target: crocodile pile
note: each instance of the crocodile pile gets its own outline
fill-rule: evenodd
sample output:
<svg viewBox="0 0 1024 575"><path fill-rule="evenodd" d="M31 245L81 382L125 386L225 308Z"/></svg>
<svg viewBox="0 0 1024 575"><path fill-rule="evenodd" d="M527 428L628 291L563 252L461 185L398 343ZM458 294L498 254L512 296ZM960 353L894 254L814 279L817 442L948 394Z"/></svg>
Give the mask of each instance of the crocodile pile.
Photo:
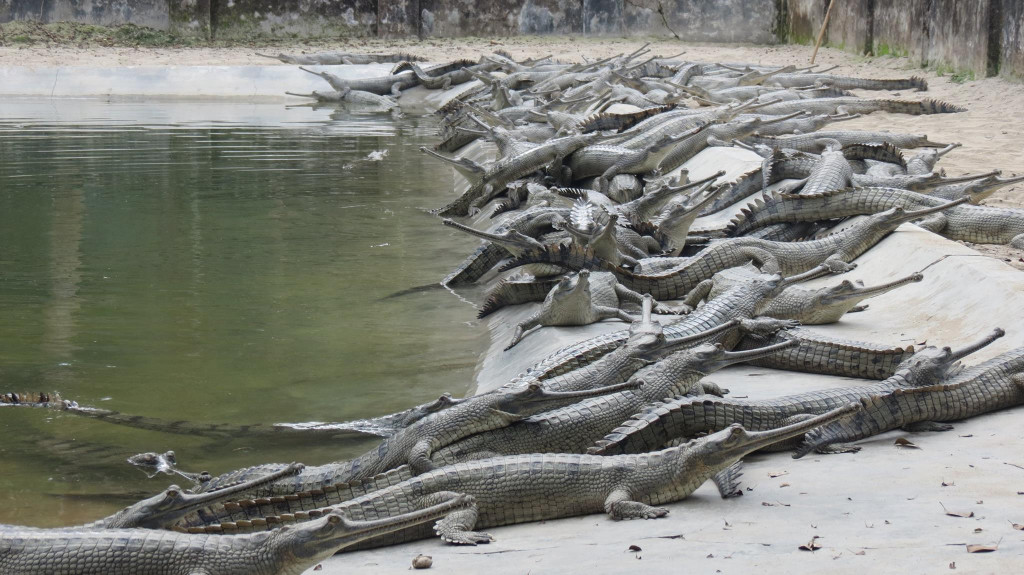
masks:
<svg viewBox="0 0 1024 575"><path fill-rule="evenodd" d="M614 323L618 328L552 351L516 377L478 395L457 399L449 396L384 417L331 426L250 426L241 432L304 435L366 430L386 437L360 458L307 467L270 463L215 475L179 471L173 453L136 455L131 463L195 481L189 495L175 487L89 526L44 530L0 525L0 572L47 573L57 563L81 573L154 572L160 563L182 566L167 573L298 573L330 553L437 536L449 543L474 545L495 540L488 527L604 512L614 519L659 518L710 478L724 498L738 495L739 459L754 451L796 450L796 454L853 452L850 442L898 427L926 430L948 429L944 422L1024 404L1024 350L1017 349L965 369L960 361L1005 335L998 327L977 341L943 342L955 347L902 346L838 339L807 326L835 323L866 308L869 297L899 297L901 287L925 281L929 272L904 273L872 286L847 279L876 244L909 222L952 239L1024 246L1024 211L978 205L993 190L1022 180L993 173L950 179L935 164L958 145L932 142L926 135L823 129L865 113L926 114L962 112L958 106L939 101L861 97L850 90L928 90L923 79L872 80L788 67L696 62L647 56L643 51L575 65L548 59L519 62L504 54L430 67L404 60L387 77L353 80L311 69L334 89L312 95L321 100L368 103L389 108L414 85L435 91L466 83L439 109L441 141L428 154L465 175L465 185L437 213L441 223L484 242L442 282L452 290L477 283L486 289L478 315L499 323L514 306L531 306L502 347L541 347L550 328ZM738 363L863 379L859 385L752 401L734 397L704 376ZM79 406L52 394L6 394L0 403L57 409L123 425L215 436L233 432L224 426L167 422ZM731 176L701 162L711 147L741 156L753 168ZM303 64L359 62L352 54L281 60Z"/></svg>

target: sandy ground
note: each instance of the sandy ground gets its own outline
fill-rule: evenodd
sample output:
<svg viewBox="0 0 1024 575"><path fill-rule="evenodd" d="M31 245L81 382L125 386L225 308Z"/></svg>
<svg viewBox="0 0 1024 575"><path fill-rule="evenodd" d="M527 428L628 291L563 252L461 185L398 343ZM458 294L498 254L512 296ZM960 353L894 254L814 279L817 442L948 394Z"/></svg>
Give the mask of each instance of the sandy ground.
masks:
<svg viewBox="0 0 1024 575"><path fill-rule="evenodd" d="M869 58L823 47L816 60L823 67L838 66L834 72L856 76L889 78L919 75L929 80L929 91L923 94L864 92L865 97L930 97L968 107L967 113L917 116L877 113L840 125L844 127L926 134L935 142L960 142L964 146L945 157L939 164L950 176L999 169L1006 175L1024 173L1024 90L1021 85L997 77L959 83L914 66L907 59L890 57ZM567 60L604 57L637 49L647 41L643 39L609 38L529 37L494 39L442 39L418 41L351 40L332 44L317 42L261 48L263 52L309 53L336 50L364 53L410 52L437 61L458 58L474 58L502 49L518 58L554 55ZM0 47L0 66L116 66L143 65L286 65L257 55L254 49L245 47L163 48L74 47L37 44L17 47ZM811 47L794 45L764 46L689 44L659 39L651 43L652 53L664 56L680 54L686 60L786 64L803 64L809 61ZM1002 189L985 203L995 206L1024 207L1024 184ZM1024 270L1024 252L997 246L975 246L980 250Z"/></svg>

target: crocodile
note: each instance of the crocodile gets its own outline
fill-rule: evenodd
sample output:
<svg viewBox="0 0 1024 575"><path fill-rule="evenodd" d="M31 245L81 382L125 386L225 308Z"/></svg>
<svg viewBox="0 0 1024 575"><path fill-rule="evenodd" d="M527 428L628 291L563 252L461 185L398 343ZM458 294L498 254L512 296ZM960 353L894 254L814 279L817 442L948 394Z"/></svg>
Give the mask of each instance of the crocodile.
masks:
<svg viewBox="0 0 1024 575"><path fill-rule="evenodd" d="M745 234L760 227L785 222L828 220L853 216L877 214L896 205L912 210L928 209L949 204L946 200L902 189L870 187L848 189L806 196L775 195L766 200L758 200L743 210L727 229L726 234L730 236ZM1005 244L1024 249L1024 209L1000 208L962 203L942 212L931 214L915 223L920 227L955 240L988 244ZM964 202L977 197L971 195L955 201ZM968 194L985 193L968 190Z"/></svg>
<svg viewBox="0 0 1024 575"><path fill-rule="evenodd" d="M854 441L899 428L911 431L947 431L953 427L943 422L958 421L1000 409L1024 405L1024 348L1017 348L980 364L967 368L961 373L934 385L902 389L861 399L864 409L861 413L835 421L805 435L805 440L793 456L798 458L812 451L830 453L857 451L860 447L838 444Z"/></svg>
<svg viewBox="0 0 1024 575"><path fill-rule="evenodd" d="M362 65L376 63L392 63L425 61L423 57L405 53L387 54L358 54L342 52L323 52L312 54L292 55L280 53L276 55L271 55L256 53L256 55L267 58L276 59L287 64L312 65Z"/></svg>
<svg viewBox="0 0 1024 575"><path fill-rule="evenodd" d="M517 379L540 380L550 382L552 378L578 379L578 372L596 362L590 369L598 370L607 353L616 358L630 348L631 340L642 342L647 338L662 336L666 342L676 342L686 338L694 343L705 339L701 333L739 320L744 333L759 333L770 335L782 327L789 328L796 322L755 320L759 310L777 293L792 284L817 275L821 270L817 269L784 279L776 274L751 277L748 281L736 283L695 311L660 330L652 326L644 328L650 321L648 317L643 318L646 323L634 324L631 329L603 334L559 349L531 367ZM740 333L716 341L726 344L728 350L741 338Z"/></svg>
<svg viewBox="0 0 1024 575"><path fill-rule="evenodd" d="M582 390L551 390L535 382L523 384L506 386L494 392L471 397L446 409L430 414L382 441L379 446L351 460L335 462L306 468L303 473L293 478L285 478L249 491L254 494L267 495L282 495L370 477L408 463L415 473L422 473L435 468L429 457L432 452L466 436L504 426L526 417L588 397L636 386L633 381L599 388L599 383ZM280 470L281 464L265 464L228 472L198 486L193 491L201 493Z"/></svg>
<svg viewBox="0 0 1024 575"><path fill-rule="evenodd" d="M839 189L847 188L851 183L853 175L852 167L843 152L841 143L833 140L821 153L819 159L807 177L807 179L799 195L812 194Z"/></svg>
<svg viewBox="0 0 1024 575"><path fill-rule="evenodd" d="M836 88L849 90L853 89L874 90L907 90L926 91L928 87L927 81L920 77L914 76L910 78L888 79L870 79L815 73L792 73L788 74L778 74L766 80L764 84L785 87L801 87L819 85L828 85Z"/></svg>
<svg viewBox="0 0 1024 575"><path fill-rule="evenodd" d="M657 506L685 499L707 480L713 479L723 497L735 496L740 491L736 482L740 474L738 462L749 453L842 417L860 408L857 402L793 425L767 431L748 431L738 424L688 443L651 453L604 457L581 454L528 454L469 461L442 468L395 484L388 473L372 480L380 488L358 498L333 504L331 489L294 497L240 502L190 518L179 526L193 533L238 533L271 529L339 510L355 518L386 518L400 511L420 508L436 496L462 492L476 499L473 508L452 513L431 528L420 528L378 541L377 545L425 538L437 533L445 542L472 545L494 541L493 535L475 529L605 512L613 519L664 518L670 510Z"/></svg>
<svg viewBox="0 0 1024 575"><path fill-rule="evenodd" d="M818 333L812 330L798 327L786 329L769 336L757 334L746 334L736 346L737 350L754 349L786 341L798 341L801 346L782 350L770 356L749 361L751 365L774 369L868 379L883 380L892 376L901 363L912 356L915 351L914 346L893 346L841 339Z"/></svg>
<svg viewBox="0 0 1024 575"><path fill-rule="evenodd" d="M907 161L906 172L909 175L919 175L932 173L937 162L941 157L962 145L959 143L952 143L941 149L926 149L916 154Z"/></svg>
<svg viewBox="0 0 1024 575"><path fill-rule="evenodd" d="M587 448L650 403L669 397L709 393L720 395L724 392L715 384L701 381L703 377L727 366L772 354L780 350L798 345L797 341L788 341L764 348L740 352L729 352L720 344L704 344L675 352L653 364L636 372L630 379L640 384L637 388L586 400L525 419L508 427L470 436L448 446L434 454L435 463L450 464L473 459L523 453L584 453Z"/></svg>
<svg viewBox="0 0 1024 575"><path fill-rule="evenodd" d="M985 175L964 183L946 183L927 192L930 196L942 199L955 199L967 194L972 197L971 203L977 203L990 196L1001 188L1024 181L1024 176L1017 176L1005 178L997 178L998 172Z"/></svg>
<svg viewBox="0 0 1024 575"><path fill-rule="evenodd" d="M948 348L925 347L899 365L891 377L874 384L820 390L762 400L725 399L712 396L682 397L653 404L596 443L588 452L594 454L611 455L625 453L640 453L661 448L666 442L679 438L691 437L703 432L716 431L737 423L752 429L769 429L794 422L870 396L900 388L931 385L960 369L959 360L991 343L1003 335L1003 330L996 329L986 337L955 352ZM788 444L776 446L783 449L794 447Z"/></svg>
<svg viewBox="0 0 1024 575"><path fill-rule="evenodd" d="M790 114L797 111L818 114L854 113L867 114L878 111L915 115L964 112L967 108L932 99L927 99L919 101L880 99L867 99L856 97L834 97L832 98L806 99L775 103L761 108L761 113L772 115Z"/></svg>
<svg viewBox="0 0 1024 575"><path fill-rule="evenodd" d="M627 288L643 293L648 293L659 300L678 299L715 273L727 268L744 265L753 260L761 267L767 264L786 275L801 273L824 263L837 271L853 269L852 261L877 243L902 224L965 203L966 198L937 206L908 211L899 206L871 215L846 229L820 239L797 243L779 242L743 237L715 241L697 255L690 258L665 258L667 264L677 264L673 268L658 273L638 274L595 257L591 252L558 246L548 246L544 251L531 251L503 266L503 272L526 264L549 263L577 270L587 268L612 271Z"/></svg>
<svg viewBox="0 0 1024 575"><path fill-rule="evenodd" d="M813 325L835 323L845 314L855 311L861 311L868 306L859 304L865 299L878 296L908 284L923 281L923 274L914 273L899 279L875 286L865 287L862 282L855 283L845 279L837 285L816 289L808 289L793 287L787 289L773 299L771 303L762 311L763 315L781 319L791 319L799 321L803 325Z"/></svg>
<svg viewBox="0 0 1024 575"><path fill-rule="evenodd" d="M385 95L390 94L396 97L401 96L401 91L416 85L419 81L411 71L406 71L399 74L372 78L362 78L344 79L328 72L320 72L308 69L300 66L299 69L322 78L330 84L333 89L342 92L346 89L368 92L379 95Z"/></svg>
<svg viewBox="0 0 1024 575"><path fill-rule="evenodd" d="M435 211L439 215L468 215L472 208L479 208L497 194L503 191L508 183L526 176L546 166L561 160L581 147L594 143L608 137L598 133L572 135L554 139L519 155L500 159L484 167L465 158L453 160L421 146L421 151L451 164L473 182L465 192L447 205Z"/></svg>
<svg viewBox="0 0 1024 575"><path fill-rule="evenodd" d="M339 91L314 91L308 94L304 94L289 92L284 93L295 96L315 99L321 102L342 102L352 104L378 107L384 110L390 110L399 107L398 103L391 97L378 95L371 92L356 90L347 87Z"/></svg>
<svg viewBox="0 0 1024 575"><path fill-rule="evenodd" d="M139 529L30 529L0 526L0 571L6 575L44 575L56 573L72 573L86 575L298 575L339 550L360 542L448 516L461 510L472 510L473 500L470 496L442 494L440 497L426 498L417 510L405 513L396 512L377 520L351 521L343 511L331 512L314 521L271 532L231 536Z"/></svg>
<svg viewBox="0 0 1024 575"><path fill-rule="evenodd" d="M848 130L850 131L821 131L804 134L776 136L769 136L757 135L745 137L743 141L752 145L763 145L773 149L787 149L813 153L819 153L828 145L829 141L834 140L844 147L856 144L864 144L871 143L878 144L887 143L900 148L914 148L925 147L942 148L947 145L930 141L926 135L900 134L894 133Z"/></svg>
<svg viewBox="0 0 1024 575"><path fill-rule="evenodd" d="M598 192L607 193L609 181L617 174L645 174L653 171L667 155L672 152L676 144L705 130L709 125L702 125L680 134L665 136L643 149L633 149L622 146L592 145L579 149L569 157L569 167L574 180L598 175Z"/></svg>
<svg viewBox="0 0 1024 575"><path fill-rule="evenodd" d="M762 126L758 128L757 134L761 136L774 136L798 133L810 133L818 131L826 125L835 122L839 122L856 119L861 115L853 114L821 114L819 115L793 118L787 121ZM745 119L745 115L740 115L739 119Z"/></svg>
<svg viewBox="0 0 1024 575"><path fill-rule="evenodd" d="M581 270L574 277L565 277L554 286L544 299L541 309L517 325L511 340L505 350L511 349L524 337L524 333L535 327L554 326L574 326L587 325L607 319L617 318L628 323L635 321L633 317L617 306L606 306L595 303L591 295L589 270Z"/></svg>

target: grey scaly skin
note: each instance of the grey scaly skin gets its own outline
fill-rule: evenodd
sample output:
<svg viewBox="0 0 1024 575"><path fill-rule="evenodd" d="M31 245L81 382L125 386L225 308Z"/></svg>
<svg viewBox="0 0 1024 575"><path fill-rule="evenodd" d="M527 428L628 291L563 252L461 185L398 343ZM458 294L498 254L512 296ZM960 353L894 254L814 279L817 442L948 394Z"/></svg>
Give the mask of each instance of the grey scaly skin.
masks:
<svg viewBox="0 0 1024 575"><path fill-rule="evenodd" d="M145 529L169 529L184 517L201 509L236 499L246 493L280 479L300 473L305 467L301 464L292 463L273 473L199 494L185 493L178 485L173 485L157 495L144 499L102 519L80 526L62 528L61 531L140 528ZM2 542L0 544L0 565L3 564ZM0 541L5 536L4 529L0 527ZM22 530L28 531L36 529L26 527ZM9 529L15 526L2 526ZM44 528L37 531L49 531Z"/></svg>
<svg viewBox="0 0 1024 575"><path fill-rule="evenodd" d="M28 530L16 527L0 528L0 571L6 575L51 575L55 573L91 575L298 575L345 547L440 518L463 509L471 509L472 497L456 495L440 502L408 513L395 513L379 521L351 521L342 511L332 512L318 520L270 532L247 535L226 536L137 529L106 529L90 530L58 529Z"/></svg>
<svg viewBox="0 0 1024 575"><path fill-rule="evenodd" d="M606 194L610 180L619 174L646 174L653 171L678 143L705 130L708 125L702 125L678 135L668 135L642 149L631 149L623 146L593 145L579 149L569 157L569 168L575 180L598 175L598 191Z"/></svg>
<svg viewBox="0 0 1024 575"><path fill-rule="evenodd" d="M506 306L532 302L543 302L561 280L556 278L505 278L488 291L477 317L482 318ZM633 305L642 306L643 296L619 284L614 275L608 272L592 272L589 280L592 304L599 306L621 308ZM674 314L674 309L655 302L654 313L663 314Z"/></svg>
<svg viewBox="0 0 1024 575"><path fill-rule="evenodd" d="M907 161L906 173L910 175L919 175L932 173L937 162L941 157L962 145L959 143L952 143L945 147L940 149L926 149L916 154Z"/></svg>
<svg viewBox="0 0 1024 575"><path fill-rule="evenodd" d="M997 177L998 172L982 176L975 180L962 183L951 183L939 186L927 192L931 196L942 199L958 198L964 195L969 195L973 197L972 203L977 203L990 196L1003 187L1024 181L1024 176L1017 176L1005 178Z"/></svg>
<svg viewBox="0 0 1024 575"><path fill-rule="evenodd" d="M636 385L630 382L606 387L595 386L577 391L549 390L534 382L504 387L494 392L471 397L455 405L429 415L383 440L378 447L352 460L325 464L306 468L303 473L292 478L284 478L248 491L254 495L284 495L367 478L408 463L416 474L435 468L429 457L432 452L461 438L507 425L520 419L592 396L616 391ZM275 471L281 466L276 464L265 464L223 474L199 486L195 491L204 492Z"/></svg>
<svg viewBox="0 0 1024 575"><path fill-rule="evenodd" d="M816 114L854 113L867 114L878 111L915 115L964 112L966 108L935 100L927 99L920 101L912 101L877 99L865 99L857 97L835 97L833 98L807 99L777 103L761 108L761 113L774 115L791 113L795 111L801 111Z"/></svg>
<svg viewBox="0 0 1024 575"><path fill-rule="evenodd" d="M334 90L342 92L348 89L369 92L373 94L382 95L390 94L394 96L399 96L402 90L409 88L418 84L418 80L411 71L407 71L393 75L371 78L363 78L343 79L327 72L318 72L301 67L299 69L320 77L328 82Z"/></svg>
<svg viewBox="0 0 1024 575"><path fill-rule="evenodd" d="M288 64L311 65L362 65L374 63L392 63L424 61L422 57L404 53L374 55L372 54L358 54L342 52L322 52L313 54L290 55L281 53L275 55L255 54L259 56L275 59Z"/></svg>
<svg viewBox="0 0 1024 575"><path fill-rule="evenodd" d="M339 91L314 91L309 94L302 94L286 92L286 94L300 97L313 98L320 102L341 102L358 105L379 107L384 110L388 110L399 107L398 103L391 97L378 95L370 92L346 88Z"/></svg>
<svg viewBox="0 0 1024 575"><path fill-rule="evenodd" d="M909 210L921 210L942 206L947 200L896 188L855 188L805 197L777 195L765 200L759 200L743 210L726 231L727 235L745 234L760 227L785 222L828 220L859 215L878 214L897 205ZM1024 210L974 205L965 203L928 216L917 222L918 226L954 240L988 244L1005 244L1024 249ZM985 190L965 190L967 194L985 193ZM965 196L968 201L977 196Z"/></svg>
<svg viewBox="0 0 1024 575"><path fill-rule="evenodd" d="M861 188L845 189L810 195L775 194L756 200L741 210L729 225L725 232L728 237L742 237L759 228L781 223L809 222L844 218L859 215L875 214L899 206L911 210L940 206L945 200L937 199L927 195L896 188L865 187ZM962 205L949 208L950 213L972 210L977 207ZM968 196L969 201L973 201L974 196Z"/></svg>
<svg viewBox="0 0 1024 575"><path fill-rule="evenodd" d="M785 349L764 358L751 360L750 365L775 369L847 377L881 380L891 377L902 362L911 357L915 350L913 346L894 346L855 341L832 337L803 328L790 328L771 335L747 334L736 346L737 350L752 349L787 341L799 341L799 347Z"/></svg>
<svg viewBox="0 0 1024 575"><path fill-rule="evenodd" d="M728 352L719 344L705 344L675 352L657 362L638 371L630 378L639 385L634 389L590 399L528 418L509 427L467 437L435 453L433 457L438 464L450 464L471 459L525 453L583 453L590 446L649 403L668 397L709 393L720 395L724 392L714 384L700 382L703 377L729 365L761 357L799 344L791 341L760 349L742 352Z"/></svg>
<svg viewBox="0 0 1024 575"><path fill-rule="evenodd" d="M665 442L680 438L692 437L703 432L719 430L736 423L752 429L769 429L794 422L876 394L900 388L933 384L959 368L958 360L989 344L1003 335L1002 330L996 330L986 338L955 353L948 348L939 349L931 346L917 352L899 366L893 376L875 384L821 390L761 400L726 399L708 396L694 398L684 397L657 403L638 414L598 442L590 453L609 454L642 452L660 448ZM779 445L784 450L790 445Z"/></svg>
<svg viewBox="0 0 1024 575"><path fill-rule="evenodd" d="M665 256L677 256L681 254L686 245L691 228L701 212L718 198L725 191L725 187L719 187L707 193L703 193L710 187L710 182L701 187L689 197L698 199L686 203L678 202L671 204L662 211L653 221L666 247Z"/></svg>
<svg viewBox="0 0 1024 575"><path fill-rule="evenodd" d="M527 248L536 245L536 238L555 231L553 226L563 221L569 216L569 209L549 205L546 201L507 218L496 228L488 232L478 230L466 225L448 220L443 221L445 225L483 239L486 243L481 246L442 281L443 285L457 285L475 282L482 277L498 263Z"/></svg>
<svg viewBox="0 0 1024 575"><path fill-rule="evenodd" d="M590 271L581 269L574 277L565 277L553 287L544 300L540 310L518 324L506 351L516 345L523 337L525 332L539 326L576 326L587 325L607 319L617 318L630 323L635 319L617 306L602 305L594 302L590 287Z"/></svg>
<svg viewBox="0 0 1024 575"><path fill-rule="evenodd" d="M821 114L813 116L796 118L782 122L763 126L758 129L758 135L763 136L777 136L798 133L810 133L815 132L827 125L834 122L840 122L855 119L861 116L854 114ZM744 119L743 115L738 118Z"/></svg>
<svg viewBox="0 0 1024 575"><path fill-rule="evenodd" d="M919 91L927 91L927 82L923 78L917 77L894 79L871 79L841 76L830 74L808 73L793 73L791 74L778 74L765 80L765 85L788 87L798 87L813 86L817 84L828 85L842 89L885 90L904 90L913 89Z"/></svg>
<svg viewBox="0 0 1024 575"><path fill-rule="evenodd" d="M858 451L860 447L837 444L854 441L899 428L911 431L943 431L952 429L951 425L941 423L961 420L997 410L1024 404L1024 348L1017 348L970 368L935 385L896 390L862 399L864 414L841 419L808 433L794 457L800 457L812 451L830 453Z"/></svg>
<svg viewBox="0 0 1024 575"><path fill-rule="evenodd" d="M845 279L837 285L816 289L808 289L797 287L791 287L775 297L769 305L762 311L763 315L780 319L790 319L798 321L803 325L813 325L835 323L846 313L861 311L868 306L859 304L863 300L881 295L900 287L923 280L923 274L915 273L908 276L876 286L864 287L862 282L855 283Z"/></svg>
<svg viewBox="0 0 1024 575"><path fill-rule="evenodd" d="M733 140L743 138L753 133L761 126L784 121L796 117L799 113L795 112L789 115L779 117L773 120L763 121L756 117L746 120L734 120L728 123L711 125L707 129L686 138L677 145L672 147L670 151L657 166L657 170L661 173L669 173L674 170L709 146L715 145L719 146L726 145Z"/></svg>
<svg viewBox="0 0 1024 575"><path fill-rule="evenodd" d="M842 151L842 145L837 141L833 141L820 155L819 159L808 176L806 182L800 192L801 195L818 193L847 188L852 182L853 172L849 162Z"/></svg>
<svg viewBox="0 0 1024 575"><path fill-rule="evenodd" d="M421 148L425 153L451 163L468 177L475 181L470 185L469 189L447 205L436 212L440 215L468 215L472 208L480 208L497 194L502 192L507 184L563 159L578 149L608 137L597 133L578 135L572 135L554 139L519 155L500 159L484 167L464 159L460 160L452 160L425 148Z"/></svg>
<svg viewBox="0 0 1024 575"><path fill-rule="evenodd" d="M818 153L823 150L829 140L836 140L843 146L866 143L888 143L900 148L935 147L942 148L946 144L931 142L926 135L897 134L886 132L876 132L849 130L847 131L820 131L806 134L777 136L751 136L743 138L746 143L764 145L774 149L791 149L805 152Z"/></svg>
<svg viewBox="0 0 1024 575"><path fill-rule="evenodd" d="M626 287L642 293L648 293L660 300L678 299L715 273L724 269L744 265L753 260L760 266L769 264L785 275L798 274L824 264L837 271L846 271L853 268L850 262L872 247L900 225L963 203L964 199L934 207L908 211L899 206L872 215L846 229L820 239L794 243L772 241L743 237L715 241L697 255L689 258L674 258L666 262L677 264L674 268L651 274L638 274L610 264L584 252L550 247L542 252L531 252L505 266L505 270L527 264L550 263L573 269L594 268L612 271Z"/></svg>
<svg viewBox="0 0 1024 575"><path fill-rule="evenodd" d="M763 321L756 318L760 309L782 289L817 272L782 279L779 275L752 276L748 281L735 283L721 294L678 321L663 328L651 324L648 317L639 325L635 324L631 329L604 334L562 348L535 364L516 380L541 380L549 383L554 378L578 380L580 372L590 378L591 370L601 371L600 363L607 354L614 358L628 352L629 348L651 338L657 339L659 333L668 343L690 340L692 344L707 340L701 333L740 321L744 333L758 333L770 335L779 329L793 327L795 322L775 320ZM724 332L723 337L708 341L724 343L728 350L739 341L741 335ZM711 289L713 281L700 286L699 298L703 299Z"/></svg>
<svg viewBox="0 0 1024 575"><path fill-rule="evenodd" d="M474 496L475 507L451 513L433 528L444 541L459 544L489 543L494 537L474 529L605 512L615 519L661 518L670 510L658 506L684 499L709 479L714 479L724 497L737 494L738 461L747 454L859 410L859 404L852 404L794 425L763 432L747 432L739 424L683 445L651 453L605 457L577 454L536 454L508 456L453 464L337 505L331 505L329 490L317 495L301 495L290 500L261 502L250 501L218 514L228 522L206 526L181 526L192 531L232 532L273 528L338 508L354 517L388 517L397 512L422 507L430 498L455 492ZM430 529L420 528L376 541L377 545L430 537ZM218 518L208 515L203 522ZM255 522L251 517L264 518Z"/></svg>

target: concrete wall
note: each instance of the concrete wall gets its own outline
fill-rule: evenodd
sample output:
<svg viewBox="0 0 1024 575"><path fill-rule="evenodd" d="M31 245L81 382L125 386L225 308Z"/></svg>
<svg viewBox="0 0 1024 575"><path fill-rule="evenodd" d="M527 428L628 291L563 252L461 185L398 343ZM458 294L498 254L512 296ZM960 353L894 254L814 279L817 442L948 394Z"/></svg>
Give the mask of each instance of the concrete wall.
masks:
<svg viewBox="0 0 1024 575"><path fill-rule="evenodd" d="M1024 0L1003 0L999 5L999 26L992 31L990 38L998 38L999 46L994 57L998 59L999 71L1003 76L1019 79L1024 79Z"/></svg>
<svg viewBox="0 0 1024 575"><path fill-rule="evenodd" d="M377 2L373 0L211 0L211 17L214 37L218 39L237 39L255 36L293 37L327 37L370 36L376 34L377 16Z"/></svg>
<svg viewBox="0 0 1024 575"><path fill-rule="evenodd" d="M37 20L45 22L67 21L87 23L99 25L112 25L129 23L161 29L167 29L170 25L168 0L0 0L0 22L15 20Z"/></svg>

